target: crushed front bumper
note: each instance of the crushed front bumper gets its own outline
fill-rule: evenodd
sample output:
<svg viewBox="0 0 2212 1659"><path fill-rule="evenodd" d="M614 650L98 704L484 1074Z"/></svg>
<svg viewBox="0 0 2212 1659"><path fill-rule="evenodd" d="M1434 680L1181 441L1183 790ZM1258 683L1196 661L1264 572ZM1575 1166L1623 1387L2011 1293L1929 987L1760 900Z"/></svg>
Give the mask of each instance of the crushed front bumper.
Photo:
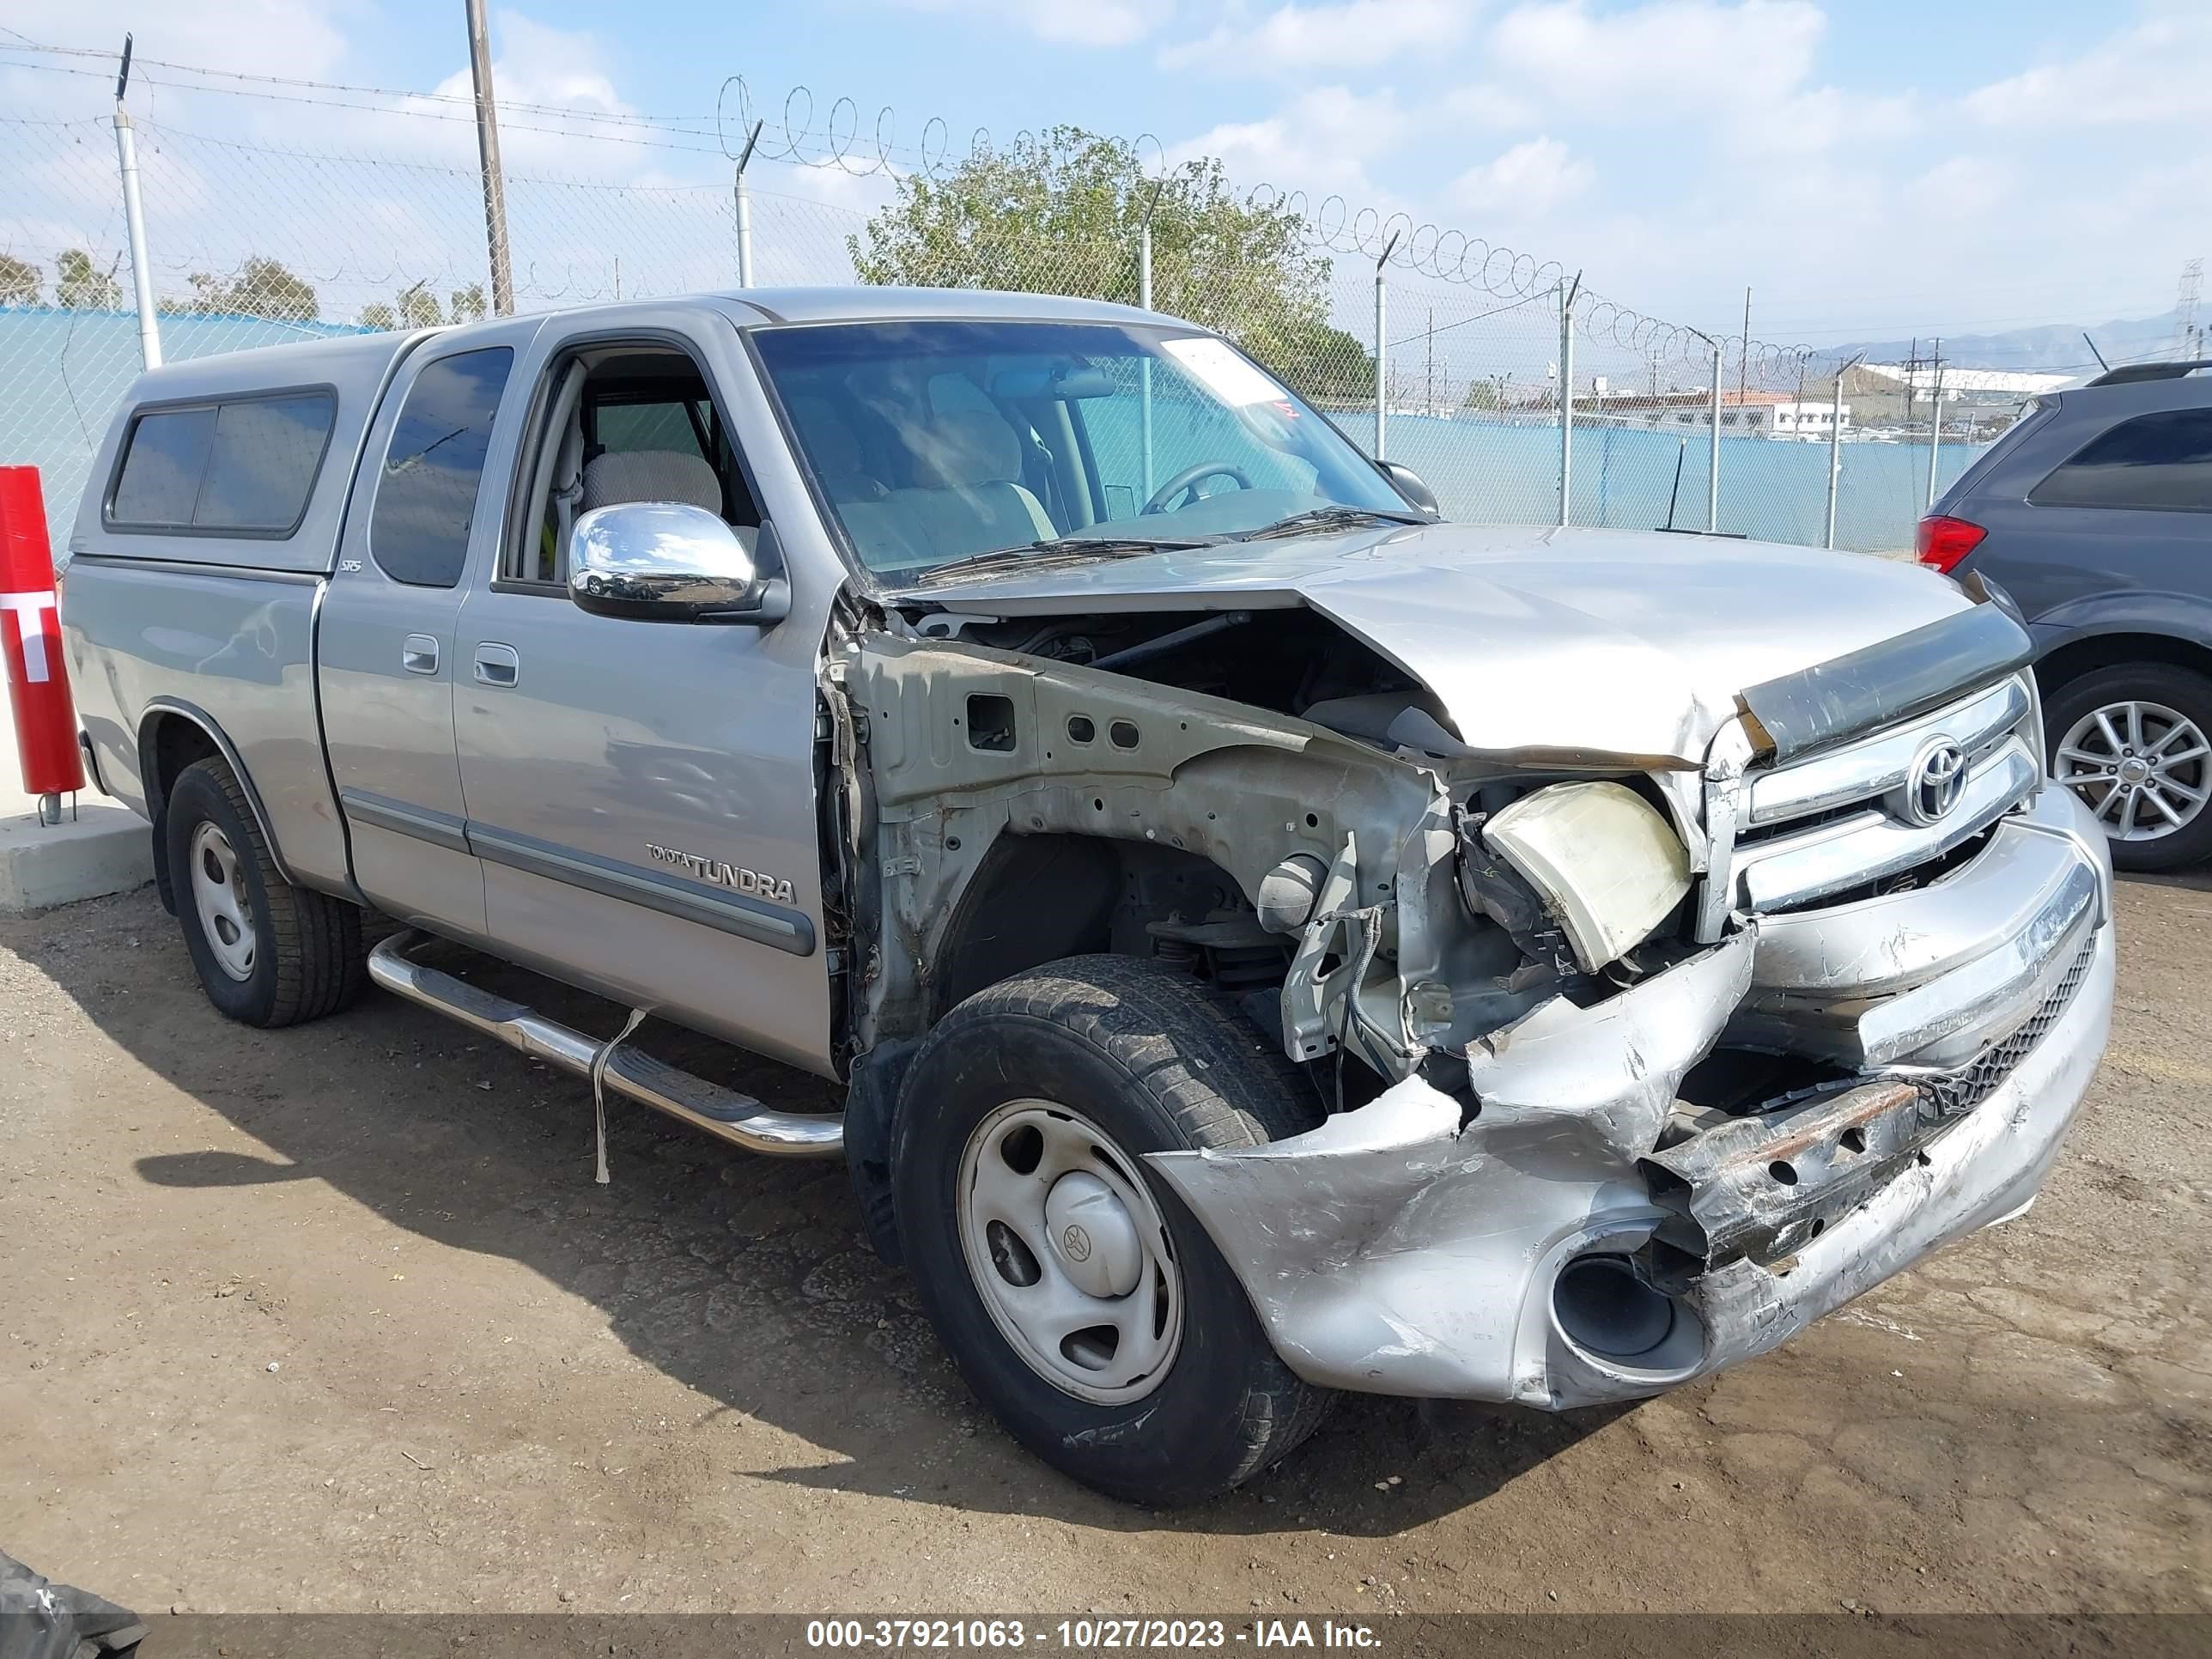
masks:
<svg viewBox="0 0 2212 1659"><path fill-rule="evenodd" d="M1380 1393L1508 1401L1557 1409L1649 1395L1758 1354L1944 1243L2025 1207L2039 1187L2106 1045L2115 971L2109 871L2101 836L2073 797L2054 787L2000 826L1972 866L1923 893L1787 919L1787 949L1771 951L1754 927L1589 1010L1556 1000L1469 1049L1475 1109L1416 1077L1304 1135L1249 1151L1151 1154L1238 1273L1276 1348L1299 1375L1321 1384ZM1661 1146L1684 1073L1747 1024L1775 1043L1829 1057L1878 1053L1858 1085Z"/></svg>

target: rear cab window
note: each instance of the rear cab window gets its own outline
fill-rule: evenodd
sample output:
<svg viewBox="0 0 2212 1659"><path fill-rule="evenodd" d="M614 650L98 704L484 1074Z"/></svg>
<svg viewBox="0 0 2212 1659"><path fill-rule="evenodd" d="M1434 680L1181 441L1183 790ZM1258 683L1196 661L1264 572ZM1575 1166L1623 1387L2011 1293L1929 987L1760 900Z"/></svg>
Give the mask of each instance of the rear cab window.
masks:
<svg viewBox="0 0 2212 1659"><path fill-rule="evenodd" d="M133 417L103 517L107 529L130 533L283 538L294 535L303 519L329 445L337 407L334 391L318 386L144 410Z"/></svg>
<svg viewBox="0 0 2212 1659"><path fill-rule="evenodd" d="M451 588L457 585L463 571L495 418L514 360L514 349L503 346L455 354L424 366L408 390L380 468L368 528L369 552L379 568L393 580L412 586Z"/></svg>

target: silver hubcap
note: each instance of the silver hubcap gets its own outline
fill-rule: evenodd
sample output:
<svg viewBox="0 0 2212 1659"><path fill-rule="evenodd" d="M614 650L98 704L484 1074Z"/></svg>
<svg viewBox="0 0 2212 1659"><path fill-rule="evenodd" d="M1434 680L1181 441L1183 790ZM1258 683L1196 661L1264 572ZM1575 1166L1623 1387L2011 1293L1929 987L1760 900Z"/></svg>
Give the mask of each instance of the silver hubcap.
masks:
<svg viewBox="0 0 2212 1659"><path fill-rule="evenodd" d="M203 823L194 831L190 849L192 896L203 933L220 967L232 978L242 981L252 978L256 961L256 934L243 873L234 850L222 831L211 823Z"/></svg>
<svg viewBox="0 0 2212 1659"><path fill-rule="evenodd" d="M2171 708L2155 702L2131 701L2100 707L2076 721L2063 736L2054 754L2054 775L2087 802L2112 839L2149 842L2172 834L2194 821L2212 798L2212 748L2196 723Z"/></svg>
<svg viewBox="0 0 2212 1659"><path fill-rule="evenodd" d="M1163 1216L1130 1159L1096 1127L1063 1105L1026 1098L996 1108L972 1133L963 1151L959 1176L960 1233L967 1265L985 1307L1006 1339L1036 1373L1070 1395L1096 1403L1117 1404L1143 1398L1164 1379L1179 1346L1182 1310L1180 1276Z"/></svg>

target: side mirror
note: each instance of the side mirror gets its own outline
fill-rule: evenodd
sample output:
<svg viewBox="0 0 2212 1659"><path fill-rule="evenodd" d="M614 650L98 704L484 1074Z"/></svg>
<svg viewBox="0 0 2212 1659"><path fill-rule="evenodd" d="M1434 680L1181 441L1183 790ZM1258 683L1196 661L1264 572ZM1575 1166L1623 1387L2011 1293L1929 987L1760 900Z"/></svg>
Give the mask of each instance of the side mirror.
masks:
<svg viewBox="0 0 2212 1659"><path fill-rule="evenodd" d="M789 610L788 586L781 576L762 574L776 550L773 532L763 525L751 544L717 514L696 506L664 502L631 502L607 506L585 513L574 524L568 550L568 592L575 605L592 614L644 621L725 623L769 625L784 619Z"/></svg>
<svg viewBox="0 0 2212 1659"><path fill-rule="evenodd" d="M1442 515L1440 505L1433 492L1422 478L1409 467L1387 459L1375 461L1376 466L1407 501L1416 507L1440 519Z"/></svg>

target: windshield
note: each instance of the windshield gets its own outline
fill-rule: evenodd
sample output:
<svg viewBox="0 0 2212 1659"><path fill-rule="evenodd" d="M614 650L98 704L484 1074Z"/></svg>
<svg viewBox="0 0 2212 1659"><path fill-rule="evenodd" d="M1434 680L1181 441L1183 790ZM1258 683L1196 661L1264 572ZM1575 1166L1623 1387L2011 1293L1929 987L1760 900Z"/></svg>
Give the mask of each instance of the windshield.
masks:
<svg viewBox="0 0 2212 1659"><path fill-rule="evenodd" d="M924 320L796 326L757 331L754 339L807 465L860 560L894 585L918 580L937 567L1012 550L1060 558L1138 550L1149 541L1188 544L1249 533L1328 507L1410 518L1407 503L1355 448L1279 383L1221 340L1183 329L1101 323Z"/></svg>

